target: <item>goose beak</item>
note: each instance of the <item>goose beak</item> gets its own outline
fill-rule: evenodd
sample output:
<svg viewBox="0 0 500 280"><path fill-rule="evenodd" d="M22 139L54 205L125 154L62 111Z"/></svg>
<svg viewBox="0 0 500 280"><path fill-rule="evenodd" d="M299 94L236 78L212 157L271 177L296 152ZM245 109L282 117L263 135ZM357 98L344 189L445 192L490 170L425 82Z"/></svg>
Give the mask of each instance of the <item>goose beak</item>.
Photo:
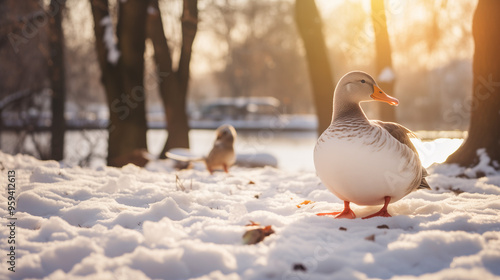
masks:
<svg viewBox="0 0 500 280"><path fill-rule="evenodd" d="M370 95L371 98L377 101L382 101L394 106L397 106L399 103L398 99L395 98L388 95L376 85L373 85L374 90L373 94Z"/></svg>

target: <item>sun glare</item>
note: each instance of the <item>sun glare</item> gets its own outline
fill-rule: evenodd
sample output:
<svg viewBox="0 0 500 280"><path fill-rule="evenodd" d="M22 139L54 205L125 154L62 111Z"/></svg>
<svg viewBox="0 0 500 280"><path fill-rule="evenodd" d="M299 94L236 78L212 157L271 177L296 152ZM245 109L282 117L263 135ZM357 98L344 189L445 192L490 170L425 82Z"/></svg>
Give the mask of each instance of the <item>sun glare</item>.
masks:
<svg viewBox="0 0 500 280"><path fill-rule="evenodd" d="M430 166L435 163L443 163L447 158L450 155L459 148L463 141L463 139L459 139L441 138L431 141L423 141L414 138L410 139L417 149L423 166L426 168Z"/></svg>

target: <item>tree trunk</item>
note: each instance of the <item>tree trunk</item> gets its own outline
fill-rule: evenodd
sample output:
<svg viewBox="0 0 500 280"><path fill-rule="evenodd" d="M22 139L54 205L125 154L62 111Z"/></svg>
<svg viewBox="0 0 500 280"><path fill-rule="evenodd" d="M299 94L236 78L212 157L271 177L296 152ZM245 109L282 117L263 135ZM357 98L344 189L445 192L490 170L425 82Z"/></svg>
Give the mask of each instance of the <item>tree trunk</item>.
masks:
<svg viewBox="0 0 500 280"><path fill-rule="evenodd" d="M108 142L108 165L110 157L119 154L118 145L114 145L118 138L116 133L117 125L120 121L120 111L115 107L117 102L119 101L120 93L123 92L119 68L119 60L116 56L118 54L116 43L111 41L114 36L113 26L109 12L109 4L107 0L90 0L94 22L95 43L99 65L101 70L101 81L105 89L106 97L108 104L109 111ZM105 42L105 33L107 39ZM110 34L112 35L110 39Z"/></svg>
<svg viewBox="0 0 500 280"><path fill-rule="evenodd" d="M500 118L499 114L500 108L500 57L498 54L498 47L500 44L500 38L497 33L500 28L500 17L498 17L498 11L500 11L500 1L494 0L479 0L473 19L473 34L475 45L475 51L473 59L473 86L472 101L470 109L471 115L468 137L460 148L447 159L446 163L458 163L459 165L468 167L476 165L479 161L479 157L480 149L484 149L491 161L488 163L498 169L498 165L495 166L494 161L500 164Z"/></svg>
<svg viewBox="0 0 500 280"><path fill-rule="evenodd" d="M153 0L151 7L155 12L149 14L148 21L148 36L151 38L155 52L155 60L157 64L160 87L160 94L164 106L167 124L168 136L167 140L161 153L159 158L165 158L166 151L173 148L189 148L189 129L188 118L186 110L189 75L190 70L189 68L193 42L196 34L198 18L197 0L184 0L183 4L182 27L182 45L181 54L177 71L173 71L173 64L166 38L164 33L161 15L157 0Z"/></svg>
<svg viewBox="0 0 500 280"><path fill-rule="evenodd" d="M314 0L296 0L295 5L295 17L299 32L302 38L306 52L309 74L311 81L313 92L317 118L318 118L318 134L321 134L330 125L332 118L334 85L332 73L328 57L326 45L322 30L322 22Z"/></svg>
<svg viewBox="0 0 500 280"><path fill-rule="evenodd" d="M187 98L192 47L197 30L198 16L197 0L183 0L183 13L181 18L182 32L182 45L177 74L178 85L173 87L174 90L169 95L163 97L164 102L169 108L165 107L168 124L168 128L169 136L163 149L162 154L172 148L179 147L189 147L189 139L188 135L189 131L188 117L186 112L187 106Z"/></svg>
<svg viewBox="0 0 500 280"><path fill-rule="evenodd" d="M394 96L394 75L392 67L391 47L387 27L387 23L385 11L384 0L371 0L371 15L374 29L376 52L376 80L380 87L387 93L392 96ZM396 114L395 107L379 101L378 107L379 109L379 119L383 121L387 121L396 122Z"/></svg>
<svg viewBox="0 0 500 280"><path fill-rule="evenodd" d="M51 158L58 161L63 160L64 154L64 137L66 128L64 115L65 107L65 77L64 54L64 39L62 25L62 14L65 2L61 1L51 0L50 5L50 10L54 12L51 18L49 16L49 43L50 57L48 63L49 78L51 83L52 93L52 98L51 107L52 113L51 136Z"/></svg>
<svg viewBox="0 0 500 280"><path fill-rule="evenodd" d="M147 151L147 128L145 101L145 91L143 82L144 76L144 60L146 23L147 9L150 1L140 0L129 0L127 1L119 1L119 15L117 27L118 47L121 53L120 62L120 69L123 87L123 91L120 97L122 102L121 104L129 109L128 114L122 114L121 121L116 124L116 128L113 132L113 144L119 147L114 147L117 151L108 156L108 164L115 166L121 166L129 162L133 163L140 166L144 166L147 162L146 158L141 156L140 151Z"/></svg>
<svg viewBox="0 0 500 280"><path fill-rule="evenodd" d="M144 61L144 52L146 11L149 1L133 0L119 3L119 16L117 29L118 45L114 41L114 33L107 0L91 0L92 11L94 20L94 29L96 40L96 47L98 58L102 73L102 81L105 88L110 115L107 164L113 166L122 166L128 163L133 163L139 166L144 166L148 160L145 154L147 147L146 139L147 127L145 112L145 95L143 83Z"/></svg>

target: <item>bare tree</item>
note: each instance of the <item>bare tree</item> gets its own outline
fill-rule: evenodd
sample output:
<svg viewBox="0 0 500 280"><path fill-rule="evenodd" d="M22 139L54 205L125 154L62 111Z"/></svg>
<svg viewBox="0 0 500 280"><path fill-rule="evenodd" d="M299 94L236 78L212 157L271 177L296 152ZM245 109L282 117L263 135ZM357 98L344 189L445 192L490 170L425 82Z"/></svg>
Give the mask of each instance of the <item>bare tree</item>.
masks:
<svg viewBox="0 0 500 280"><path fill-rule="evenodd" d="M248 96L273 96L282 101L284 111L288 113L309 113L312 108L312 96L303 96L310 91L306 65L300 47L301 42L296 27L293 23L294 3L287 1L269 1L263 0L245 1L227 0L223 1L211 0L203 14L200 28L209 31L219 45L220 54L207 50L204 56L213 60L213 75L217 84L217 96L243 97ZM220 67L222 61L224 67Z"/></svg>
<svg viewBox="0 0 500 280"><path fill-rule="evenodd" d="M167 122L168 138L160 156L164 157L167 150L176 147L189 147L189 127L186 108L192 46L196 34L198 18L197 0L183 0L182 27L182 46L179 62L175 71L169 47L164 32L158 0L146 1L136 0L123 2L119 2L118 24L116 29L118 44L114 43L112 20L109 11L109 4L107 0L91 0L95 29L98 58L103 74L103 81L106 91L110 113L108 160L108 165L121 166L130 162L142 166L146 164L148 160L145 151L147 150L146 141L147 124L145 114L144 69L144 60L145 40L148 36L153 43L160 87L160 94L162 98Z"/></svg>
<svg viewBox="0 0 500 280"><path fill-rule="evenodd" d="M181 20L182 32L182 45L180 58L175 71L171 54L164 31L158 0L153 0L150 5L147 26L147 34L153 44L158 73L160 94L163 102L167 124L168 138L159 157L164 158L166 153L169 149L178 147L185 148L189 148L189 127L186 109L192 45L197 31L198 17L197 0L184 0Z"/></svg>
<svg viewBox="0 0 500 280"><path fill-rule="evenodd" d="M223 2L212 0L210 3L208 12L206 17L212 17L209 20L212 24L211 28L217 38L218 42L226 44L227 51L221 59L225 61L226 64L223 70L217 73L216 77L219 83L227 88L229 92L229 95L236 97L245 95L245 93L249 90L243 86L243 72L240 68L239 62L242 61L238 56L239 51L235 51L238 47L232 35L236 25L237 12L241 10L236 7L234 1L226 0ZM252 1L247 3L252 6L257 1Z"/></svg>
<svg viewBox="0 0 500 280"><path fill-rule="evenodd" d="M322 30L322 21L314 0L296 0L295 15L298 29L303 41L306 52L306 56L308 64L309 73L313 90L314 100L318 122L318 133L321 134L330 125L333 108L333 99L334 85L332 73L329 62L326 45Z"/></svg>
<svg viewBox="0 0 500 280"><path fill-rule="evenodd" d="M49 51L48 66L49 78L51 83L52 93L51 112L52 110L51 139L51 158L55 160L63 160L64 156L64 138L66 130L65 118L64 114L65 108L65 79L64 46L64 40L62 24L62 13L65 7L65 1L61 1L51 0L50 5L48 9L52 16L49 19Z"/></svg>
<svg viewBox="0 0 500 280"><path fill-rule="evenodd" d="M371 0L371 16L374 29L376 54L376 74L378 78L377 81L387 94L394 96L394 86L395 80L392 64L392 54L388 31L387 24L384 0ZM396 121L395 107L389 105L384 103L378 103L379 111L379 119L386 121Z"/></svg>
<svg viewBox="0 0 500 280"><path fill-rule="evenodd" d="M94 29L98 59L102 73L102 82L105 88L110 114L110 118L107 161L110 166L122 166L128 163L133 163L139 166L144 166L148 160L144 153L147 149L146 135L147 127L145 112L145 96L143 83L144 73L144 61L146 13L149 2L140 0L118 1L119 8L118 21L116 29L117 44L115 44L112 19L109 12L109 4L107 0L90 0L94 21Z"/></svg>
<svg viewBox="0 0 500 280"><path fill-rule="evenodd" d="M499 114L500 108L500 57L498 54L498 47L500 44L500 38L497 34L497 31L500 27L500 17L497 16L500 9L500 1L492 0L479 0L473 19L473 35L475 46L475 50L473 60L473 84L472 101L470 109L471 115L468 137L460 148L447 159L447 163L457 163L463 166L472 166L478 163L480 158L482 149L489 156L490 160L489 164L498 169L500 161L500 118Z"/></svg>
<svg viewBox="0 0 500 280"><path fill-rule="evenodd" d="M0 1L0 65L0 113L2 117L0 123L0 132L5 133L2 150L12 153L24 153L31 154L41 159L54 159L61 160L63 155L64 125L63 110L60 106L64 99L64 68L61 48L63 40L54 29L54 24L61 27L61 8L65 2L57 3L51 2L48 7L42 2L33 0L20 2L11 0ZM50 135L40 131L50 129L50 119L46 113L50 113L51 107L55 110L52 124L59 128L53 130L54 134L52 146L50 139Z"/></svg>

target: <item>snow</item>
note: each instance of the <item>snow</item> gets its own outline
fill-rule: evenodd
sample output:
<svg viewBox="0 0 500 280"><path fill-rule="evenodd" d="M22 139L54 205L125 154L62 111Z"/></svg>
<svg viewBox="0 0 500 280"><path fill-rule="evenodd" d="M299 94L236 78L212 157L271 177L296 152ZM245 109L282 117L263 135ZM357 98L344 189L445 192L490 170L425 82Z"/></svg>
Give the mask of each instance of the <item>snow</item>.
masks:
<svg viewBox="0 0 500 280"><path fill-rule="evenodd" d="M378 77L377 80L380 82L385 82L389 83L394 81L395 77L395 75L391 67L385 67L381 72Z"/></svg>
<svg viewBox="0 0 500 280"><path fill-rule="evenodd" d="M107 58L109 63L114 64L115 66L118 61L121 54L119 50L117 48L113 30L113 24L110 16L105 16L100 22L101 26L105 27L103 38L104 43L108 51Z"/></svg>
<svg viewBox="0 0 500 280"><path fill-rule="evenodd" d="M469 168L464 171L464 174L468 176L469 177L481 177L476 174L481 173L487 175L495 174L496 172L495 168L492 167L494 166L498 168L499 167L498 162L493 162L492 164L491 160L487 154L485 148L482 148L477 150L477 154L479 157L479 162L475 167Z"/></svg>
<svg viewBox="0 0 500 280"><path fill-rule="evenodd" d="M289 171L270 167L258 168L232 167L229 175L222 172L210 175L201 163L195 163L193 169L179 171L172 169L172 161L154 161L144 168L128 165L120 169L103 166L91 169L70 166L54 161L41 161L26 155L10 155L0 152L3 186L7 186L7 170L15 170L17 207L16 211L16 272L8 272L5 251L1 255L2 268L0 279L286 279L500 279L500 173L486 167L489 157L480 150L481 162L476 168L467 169L452 165L434 165L430 167L428 181L433 189L415 192L388 207L392 218L377 217L372 219L336 220L330 217L317 217L316 213L341 209L344 204L323 186L313 171ZM250 220L264 225L271 225L275 232L256 245L242 245L242 237ZM379 208L351 205L360 218L374 212ZM0 230L0 243L5 250L10 229L3 225ZM6 191L0 198L0 215L8 217ZM488 176L476 179L455 176L479 171Z"/></svg>
<svg viewBox="0 0 500 280"><path fill-rule="evenodd" d="M155 6L149 5L147 9L147 13L150 15L154 15L158 14L158 10L154 7Z"/></svg>

